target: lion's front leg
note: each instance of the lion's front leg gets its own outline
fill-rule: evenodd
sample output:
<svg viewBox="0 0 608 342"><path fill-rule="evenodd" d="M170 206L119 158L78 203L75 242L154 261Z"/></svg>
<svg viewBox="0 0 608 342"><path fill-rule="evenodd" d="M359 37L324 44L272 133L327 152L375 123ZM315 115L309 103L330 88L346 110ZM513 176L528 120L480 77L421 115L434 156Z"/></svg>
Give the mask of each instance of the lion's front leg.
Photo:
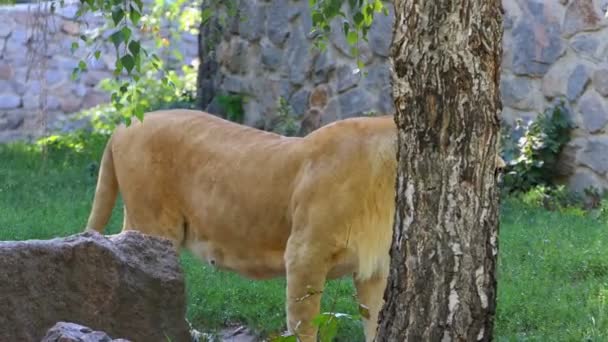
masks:
<svg viewBox="0 0 608 342"><path fill-rule="evenodd" d="M287 296L286 301L287 321L289 332L296 335L301 342L312 342L317 340L317 329L312 323L313 318L320 313L320 303L327 275L328 265L327 251L318 250L313 243L305 243L305 237L296 235L289 238L285 255L287 283Z"/></svg>

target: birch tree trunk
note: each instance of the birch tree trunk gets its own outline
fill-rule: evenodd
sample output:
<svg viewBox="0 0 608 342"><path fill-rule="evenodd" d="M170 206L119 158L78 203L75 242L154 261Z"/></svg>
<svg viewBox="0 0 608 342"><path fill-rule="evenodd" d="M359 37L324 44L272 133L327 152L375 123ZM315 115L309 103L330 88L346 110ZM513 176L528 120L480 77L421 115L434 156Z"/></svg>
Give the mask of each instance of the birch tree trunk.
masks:
<svg viewBox="0 0 608 342"><path fill-rule="evenodd" d="M393 92L397 110L395 119L398 127L398 168L395 228L391 250L391 270L385 294L385 304L381 313L377 341L486 341L492 338L496 298L495 274L498 246L497 238L499 204L496 166L497 144L501 106L499 92L500 67L502 51L502 9L501 0L394 0L396 19L391 53L393 64Z"/></svg>

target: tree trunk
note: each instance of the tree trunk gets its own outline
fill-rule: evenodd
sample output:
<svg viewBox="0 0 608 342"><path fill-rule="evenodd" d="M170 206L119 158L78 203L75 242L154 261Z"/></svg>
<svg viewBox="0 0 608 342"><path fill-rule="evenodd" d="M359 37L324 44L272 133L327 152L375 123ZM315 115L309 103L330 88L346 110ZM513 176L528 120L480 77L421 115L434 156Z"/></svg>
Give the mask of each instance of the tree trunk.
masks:
<svg viewBox="0 0 608 342"><path fill-rule="evenodd" d="M395 228L391 250L391 270L385 294L385 303L379 319L378 341L486 341L492 339L496 300L496 270L499 198L496 167L497 143L501 107L499 91L500 66L502 51L502 8L500 0L394 0L396 19L391 55L393 63L393 92L397 111L395 117L398 128L398 168Z"/></svg>

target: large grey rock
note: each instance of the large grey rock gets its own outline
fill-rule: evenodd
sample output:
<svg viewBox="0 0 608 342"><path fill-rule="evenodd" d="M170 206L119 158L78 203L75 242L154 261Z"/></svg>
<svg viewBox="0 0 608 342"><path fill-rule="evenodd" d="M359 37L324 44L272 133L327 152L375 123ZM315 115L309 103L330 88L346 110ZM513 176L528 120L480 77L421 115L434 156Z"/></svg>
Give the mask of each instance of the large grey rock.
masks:
<svg viewBox="0 0 608 342"><path fill-rule="evenodd" d="M580 168L572 175L571 175L568 181L568 186L571 191L582 194L589 188L599 188L597 187L605 188L606 186L605 182L596 174L591 170L584 168Z"/></svg>
<svg viewBox="0 0 608 342"><path fill-rule="evenodd" d="M534 108L535 100L535 94L532 90L532 80L524 77L512 77L509 76L501 78L500 87L502 101L504 105L521 110L529 110Z"/></svg>
<svg viewBox="0 0 608 342"><path fill-rule="evenodd" d="M381 13L374 13L374 20L368 34L369 45L372 51L376 54L388 58L392 41L393 30L395 18L394 7L391 2L385 2L384 5L388 10L388 15Z"/></svg>
<svg viewBox="0 0 608 342"><path fill-rule="evenodd" d="M24 121L24 116L17 112L6 112L4 113L0 112L0 131L9 130L14 130L20 128Z"/></svg>
<svg viewBox="0 0 608 342"><path fill-rule="evenodd" d="M335 121L341 118L341 112L339 100L337 97L333 97L327 104L324 110L321 112L320 125L323 126L330 123Z"/></svg>
<svg viewBox="0 0 608 342"><path fill-rule="evenodd" d="M40 97L42 95L34 95L27 92L23 97L24 101L23 102L23 108L30 110L36 110L41 108L41 104ZM52 111L58 110L61 106L61 101L57 96L51 95L47 95L45 103L47 110Z"/></svg>
<svg viewBox="0 0 608 342"><path fill-rule="evenodd" d="M579 162L583 165L588 167L596 172L601 175L605 175L608 171L608 154L604 152L608 150L608 137L603 136L601 137L594 137L589 140L587 144L584 148L579 155Z"/></svg>
<svg viewBox="0 0 608 342"><path fill-rule="evenodd" d="M373 96L369 92L364 89L357 87L339 95L338 94L338 99L340 107L340 111L342 119L351 117L360 116L367 112L372 111L376 102Z"/></svg>
<svg viewBox="0 0 608 342"><path fill-rule="evenodd" d="M294 111L295 114L299 116L303 115L306 112L310 95L310 90L306 89L307 88L302 88L294 93L289 100L289 103Z"/></svg>
<svg viewBox="0 0 608 342"><path fill-rule="evenodd" d="M275 44L281 46L290 35L289 28L289 7L288 0L275 0L268 8L268 18L266 21L268 38Z"/></svg>
<svg viewBox="0 0 608 342"><path fill-rule="evenodd" d="M336 70L337 82L336 86L336 90L341 93L356 86L362 77L362 72L357 68L347 64L339 66Z"/></svg>
<svg viewBox="0 0 608 342"><path fill-rule="evenodd" d="M136 341L166 341L167 337L176 342L190 340L189 326L185 320L186 306L184 278L178 258L170 241L144 235L134 230L111 237L105 237L97 233L83 233L63 238L48 240L10 241L0 243L0 312L0 341L39 341L57 321L77 322L108 334Z"/></svg>
<svg viewBox="0 0 608 342"><path fill-rule="evenodd" d="M370 90L374 90L383 89L391 84L391 73L390 66L385 63L378 63L362 69L363 75L362 83L365 88Z"/></svg>
<svg viewBox="0 0 608 342"><path fill-rule="evenodd" d="M112 339L107 333L100 331L95 331L85 326L74 323L64 322L59 322L51 328L40 342L131 342L124 339Z"/></svg>
<svg viewBox="0 0 608 342"><path fill-rule="evenodd" d="M12 109L19 108L21 105L21 98L19 95L12 93L4 93L0 94L0 110L5 109Z"/></svg>
<svg viewBox="0 0 608 342"><path fill-rule="evenodd" d="M248 43L245 41L235 37L231 41L229 45L222 55L222 64L226 66L229 71L233 73L242 74L246 73L248 68L247 67Z"/></svg>
<svg viewBox="0 0 608 342"><path fill-rule="evenodd" d="M569 37L581 31L591 31L599 29L601 26L601 18L594 3L594 0L572 0L567 8L563 24L564 36Z"/></svg>
<svg viewBox="0 0 608 342"><path fill-rule="evenodd" d="M604 128L608 122L608 115L607 108L604 106L602 98L593 91L590 91L583 95L579 101L579 109L585 129L591 133L596 133Z"/></svg>
<svg viewBox="0 0 608 342"><path fill-rule="evenodd" d="M56 69L50 69L45 72L47 85L50 87L54 87L58 85L67 80L68 80L69 76L69 72L64 70Z"/></svg>
<svg viewBox="0 0 608 342"><path fill-rule="evenodd" d="M327 83L329 79L330 73L335 69L336 65L336 60L330 50L325 50L325 51L317 53L314 58L313 65L313 80L314 84Z"/></svg>
<svg viewBox="0 0 608 342"><path fill-rule="evenodd" d="M333 45L336 48L345 55L349 57L353 57L352 51L352 47L347 43L341 20L336 19L330 22L330 27L331 29L329 35L329 40Z"/></svg>
<svg viewBox="0 0 608 342"><path fill-rule="evenodd" d="M239 31L241 36L250 41L258 40L262 36L264 32L266 16L265 7L258 5L255 1L249 0L241 0L240 5L241 13L239 23Z"/></svg>
<svg viewBox="0 0 608 342"><path fill-rule="evenodd" d="M608 69L604 68L595 71L592 78L593 78L593 85L596 91L600 94L605 97L608 97Z"/></svg>
<svg viewBox="0 0 608 342"><path fill-rule="evenodd" d="M246 94L250 94L252 90L251 88L250 83L247 79L243 77L226 74L224 76L220 86L221 89L228 92Z"/></svg>
<svg viewBox="0 0 608 342"><path fill-rule="evenodd" d="M312 14L309 5L308 1L298 1L298 5L292 3L290 7L298 6L300 9L300 13L299 18L294 24L302 28L306 36L310 38L312 34Z"/></svg>
<svg viewBox="0 0 608 342"><path fill-rule="evenodd" d="M3 22L0 26L0 38L5 38L12 34L12 31L16 29L16 25L14 21L8 15L3 18Z"/></svg>
<svg viewBox="0 0 608 342"><path fill-rule="evenodd" d="M551 15L549 11L545 11L546 3L529 0L526 2L528 9L527 14L523 15L515 26L512 32L513 46L513 58L512 67L515 74L522 75L526 75L541 76L546 73L550 65L556 61L565 51L565 45L562 41L559 21L556 17Z"/></svg>
<svg viewBox="0 0 608 342"><path fill-rule="evenodd" d="M302 28L296 27L294 31L291 34L287 43L287 63L288 77L291 82L297 85L302 85L309 77L312 67L312 56L308 44L306 44L306 39Z"/></svg>
<svg viewBox="0 0 608 342"><path fill-rule="evenodd" d="M16 91L17 90L12 81L8 80L4 80L0 79L0 94L4 93L4 94L8 93L12 93Z"/></svg>
<svg viewBox="0 0 608 342"><path fill-rule="evenodd" d="M283 51L270 42L263 39L260 45L261 47L261 61L264 66L271 70L277 70L281 65L283 58Z"/></svg>
<svg viewBox="0 0 608 342"><path fill-rule="evenodd" d="M565 97L567 91L568 79L572 73L577 62L577 60L572 61L566 59L562 59L550 67L547 73L542 77L541 88L543 94L546 98L551 99L558 97ZM501 77L508 77L507 75Z"/></svg>
<svg viewBox="0 0 608 342"><path fill-rule="evenodd" d="M570 141L562 150L558 158L558 161L554 171L556 176L569 176L573 174L576 170L578 165L577 162L577 155L578 151L582 149L586 144L586 138L575 138Z"/></svg>
<svg viewBox="0 0 608 342"><path fill-rule="evenodd" d="M573 71L568 78L567 89L566 94L569 101L574 101L582 94L590 80L590 77L586 67L584 65L580 64L575 67Z"/></svg>
<svg viewBox="0 0 608 342"><path fill-rule="evenodd" d="M11 80L14 76L14 71L12 65L0 59L0 80Z"/></svg>
<svg viewBox="0 0 608 342"><path fill-rule="evenodd" d="M600 45L599 39L591 35L579 35L572 39L570 44L573 49L580 55L585 57L594 58Z"/></svg>
<svg viewBox="0 0 608 342"><path fill-rule="evenodd" d="M388 86L380 90L378 98L377 107L378 112L383 115L394 115L396 109L392 92L392 87Z"/></svg>

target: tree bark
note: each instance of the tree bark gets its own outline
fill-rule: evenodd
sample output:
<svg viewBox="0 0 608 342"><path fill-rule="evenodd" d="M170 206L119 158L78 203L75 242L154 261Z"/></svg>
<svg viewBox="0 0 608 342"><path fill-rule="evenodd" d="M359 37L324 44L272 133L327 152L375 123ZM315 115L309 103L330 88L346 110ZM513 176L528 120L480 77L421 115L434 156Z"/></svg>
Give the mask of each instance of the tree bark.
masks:
<svg viewBox="0 0 608 342"><path fill-rule="evenodd" d="M394 0L396 17L391 57L393 64L393 92L396 108L395 120L398 127L398 164L395 227L391 252L391 269L385 295L385 304L379 318L378 341L486 341L492 339L496 300L495 272L498 248L498 221L499 199L496 163L501 105L499 91L500 67L502 51L502 9L501 0Z"/></svg>

